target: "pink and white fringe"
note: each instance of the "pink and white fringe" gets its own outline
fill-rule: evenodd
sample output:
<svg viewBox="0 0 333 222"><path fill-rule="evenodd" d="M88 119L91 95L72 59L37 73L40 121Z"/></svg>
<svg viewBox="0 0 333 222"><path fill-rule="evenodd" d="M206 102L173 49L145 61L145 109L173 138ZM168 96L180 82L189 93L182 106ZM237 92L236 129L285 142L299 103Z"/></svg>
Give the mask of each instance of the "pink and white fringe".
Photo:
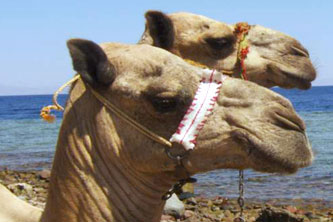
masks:
<svg viewBox="0 0 333 222"><path fill-rule="evenodd" d="M222 84L227 77L221 73L215 70L204 69L203 72L202 79L192 103L178 127L177 131L172 136L170 140L172 142L176 142L183 145L186 150L193 150L196 144L196 139L200 131L203 127L205 123L207 118L212 112L221 88Z"/></svg>

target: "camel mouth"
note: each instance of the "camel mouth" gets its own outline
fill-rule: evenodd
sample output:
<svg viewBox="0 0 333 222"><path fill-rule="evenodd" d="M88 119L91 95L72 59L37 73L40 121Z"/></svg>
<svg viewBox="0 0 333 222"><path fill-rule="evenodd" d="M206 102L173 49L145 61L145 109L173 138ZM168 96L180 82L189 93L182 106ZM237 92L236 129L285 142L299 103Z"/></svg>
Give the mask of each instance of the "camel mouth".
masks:
<svg viewBox="0 0 333 222"><path fill-rule="evenodd" d="M238 139L244 145L243 148L246 153L249 160L249 167L256 171L268 173L292 174L298 171L298 169L303 168L309 166L312 162L313 158L311 150L307 153L306 151L304 155L301 159L296 160L290 156L284 157L278 152L279 149L274 144L265 142L265 139L262 139L251 132L247 131L243 129L240 129L233 132L233 137ZM308 142L307 138L303 145L308 150L310 150L309 140ZM298 130L293 133L300 134L305 134L298 131ZM294 152L302 152L296 150Z"/></svg>
<svg viewBox="0 0 333 222"><path fill-rule="evenodd" d="M312 84L311 82L314 81L310 79L306 79L299 76L299 74L290 72L288 72L281 70L281 73L286 76L287 76L290 81L295 83L295 84L299 89L306 90L310 88L311 88Z"/></svg>
<svg viewBox="0 0 333 222"><path fill-rule="evenodd" d="M291 158L281 158L280 156L274 155L266 151L272 149L272 144L265 144L264 142L253 136L250 136L248 139L250 147L250 151L248 157L252 161L251 168L255 170L260 172L271 173L292 174L297 172L301 168L309 166L312 162L312 157L305 159L302 161L296 161Z"/></svg>
<svg viewBox="0 0 333 222"><path fill-rule="evenodd" d="M277 81L282 81L280 80L284 81L281 83L284 88L293 88L295 87L299 89L306 90L310 88L311 88L312 84L311 82L315 79L316 73L313 69L310 69L307 73L301 74L299 73L301 72L296 72L291 70L287 67L285 67L285 65L278 63L275 62L275 64L270 64L268 67L268 72L272 72L278 75Z"/></svg>

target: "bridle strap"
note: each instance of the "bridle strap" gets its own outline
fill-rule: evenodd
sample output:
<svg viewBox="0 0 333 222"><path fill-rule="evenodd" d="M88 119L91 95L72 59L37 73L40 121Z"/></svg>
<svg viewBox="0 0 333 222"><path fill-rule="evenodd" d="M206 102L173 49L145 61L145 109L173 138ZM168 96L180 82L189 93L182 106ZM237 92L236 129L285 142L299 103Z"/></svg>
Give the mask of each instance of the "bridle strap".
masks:
<svg viewBox="0 0 333 222"><path fill-rule="evenodd" d="M54 122L55 118L55 115L52 115L51 112L52 110L63 111L64 111L64 108L57 102L57 98L60 92L64 90L67 86L78 80L80 77L80 75L77 75L71 79L60 87L54 94L52 99L53 103L53 105L49 105L42 108L42 109L40 112L40 117L44 120L50 123Z"/></svg>
<svg viewBox="0 0 333 222"><path fill-rule="evenodd" d="M166 139L156 134L145 127L134 120L111 103L95 90L88 84L85 84L96 98L98 100L106 107L110 110L116 115L128 123L140 132L152 140L170 148L172 147L172 143Z"/></svg>
<svg viewBox="0 0 333 222"><path fill-rule="evenodd" d="M98 100L116 115L128 123L140 132L145 135L149 138L156 142L160 143L160 144L170 148L172 147L172 143L166 139L154 133L134 120L111 103L107 100L99 93L95 90L88 84L84 83L87 89L88 88L96 98ZM77 74L76 76L61 86L55 93L53 97L53 105L50 105L42 108L40 115L44 120L49 122L53 122L55 118L56 117L50 114L51 110L55 110L62 111L65 109L60 105L58 104L57 99L59 93L66 87L81 78L80 74Z"/></svg>

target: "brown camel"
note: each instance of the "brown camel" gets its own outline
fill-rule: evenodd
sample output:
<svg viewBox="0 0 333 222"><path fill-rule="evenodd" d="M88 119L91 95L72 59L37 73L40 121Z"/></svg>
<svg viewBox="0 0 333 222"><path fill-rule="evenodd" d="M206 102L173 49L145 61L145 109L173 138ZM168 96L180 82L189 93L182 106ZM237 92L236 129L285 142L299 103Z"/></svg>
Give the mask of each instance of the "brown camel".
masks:
<svg viewBox="0 0 333 222"><path fill-rule="evenodd" d="M163 48L185 59L189 59L207 66L227 73L231 72L236 77L240 77L241 68L240 61L238 57L239 43L235 29L235 25L230 25L199 15L184 12L171 14L167 15L158 11L148 11L145 16L146 18L146 28L139 43L148 44ZM316 77L316 72L310 60L308 51L295 39L280 32L276 31L257 25L252 25L246 38L249 46L249 51L244 62L246 69L248 80L255 82L263 86L268 87L278 86L285 88L292 88L307 89L311 87L311 83Z"/></svg>
<svg viewBox="0 0 333 222"><path fill-rule="evenodd" d="M42 212L42 209L40 209L31 205L20 199L10 192L6 187L1 184L0 185L0 222L38 222Z"/></svg>
<svg viewBox="0 0 333 222"><path fill-rule="evenodd" d="M243 169L250 168L265 172L294 173L299 168L307 166L312 162L312 151L306 135L304 122L298 117L289 101L276 93L252 83L231 78L224 82L213 111L199 135L197 139L197 146L182 160L183 168L165 154L165 147L147 137L113 113L93 95L88 85L140 124L164 138L169 138L175 131L184 114L192 101L200 80L202 69L192 66L167 51L147 45L129 45L106 43L100 46L88 40L73 39L67 43L73 60L74 68L82 77L73 85L69 95L59 136L52 169L49 193L46 206L41 218L41 222L70 221L129 221L159 222L165 201L160 198L177 180L185 178L185 171L191 175L221 168ZM181 146L171 147L172 155L185 152Z"/></svg>

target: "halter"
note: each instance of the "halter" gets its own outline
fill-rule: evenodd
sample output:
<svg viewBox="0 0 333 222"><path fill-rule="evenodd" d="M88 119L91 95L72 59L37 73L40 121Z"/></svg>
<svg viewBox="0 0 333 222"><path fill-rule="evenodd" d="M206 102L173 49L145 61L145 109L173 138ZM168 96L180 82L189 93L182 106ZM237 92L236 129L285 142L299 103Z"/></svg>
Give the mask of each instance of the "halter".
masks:
<svg viewBox="0 0 333 222"><path fill-rule="evenodd" d="M195 96L190 106L186 112L176 131L172 136L170 140L168 140L156 134L133 119L113 104L88 84L84 83L87 89L89 89L96 99L100 102L108 109L120 118L129 124L137 130L152 140L159 143L163 146L168 157L177 163L176 169L185 171L185 179L182 179L177 183L167 193L162 196L163 201L167 199L178 190L186 183L196 181L195 179L190 177L189 174L184 166L182 161L196 145L196 139L199 134L199 132L203 127L207 118L212 112L221 88L222 83L228 78L221 73L214 70L204 69L202 71L202 77ZM57 97L61 90L72 83L80 79L80 75L76 75L75 77L66 83L57 90L53 97L54 105L47 106L42 108L40 116L45 120L49 122L53 122L56 116L50 115L52 109L63 111L65 109L57 103ZM185 151L182 155L178 155L174 156L171 152L174 142L181 144L184 147Z"/></svg>
<svg viewBox="0 0 333 222"><path fill-rule="evenodd" d="M198 134L197 134L202 128L206 118L211 113L221 86L226 77L222 75L214 75L215 71L216 70L204 70L202 81L200 81L201 85L199 87L192 103L178 127L177 132L171 137L170 141L156 134L134 120L106 99L88 84L84 84L98 100L106 107L119 117L131 125L140 132L149 138L169 148L173 147L172 142L178 142L183 145L187 151L193 149L196 143L195 140ZM55 120L55 116L50 114L51 110L63 111L65 109L57 102L57 98L60 92L67 86L80 79L80 75L76 75L75 77L60 87L55 93L53 97L53 104L42 108L40 115L46 122L52 122ZM203 98L201 103L198 103L199 107L196 109L197 102L194 101L200 100L199 95L206 83L208 83L208 88L205 93L205 97ZM183 128L187 122L193 120L188 128L186 128L186 133L181 133ZM194 133L190 131L194 131L195 138L189 140L184 138ZM203 105L210 106L206 110L206 112L201 112ZM167 151L168 156L172 159L179 159L179 156L175 157L173 156ZM194 119L189 117L194 114ZM177 139L179 135L183 139ZM184 144L187 140L190 144ZM213 72L208 75L209 71ZM199 118L200 114L202 118Z"/></svg>

